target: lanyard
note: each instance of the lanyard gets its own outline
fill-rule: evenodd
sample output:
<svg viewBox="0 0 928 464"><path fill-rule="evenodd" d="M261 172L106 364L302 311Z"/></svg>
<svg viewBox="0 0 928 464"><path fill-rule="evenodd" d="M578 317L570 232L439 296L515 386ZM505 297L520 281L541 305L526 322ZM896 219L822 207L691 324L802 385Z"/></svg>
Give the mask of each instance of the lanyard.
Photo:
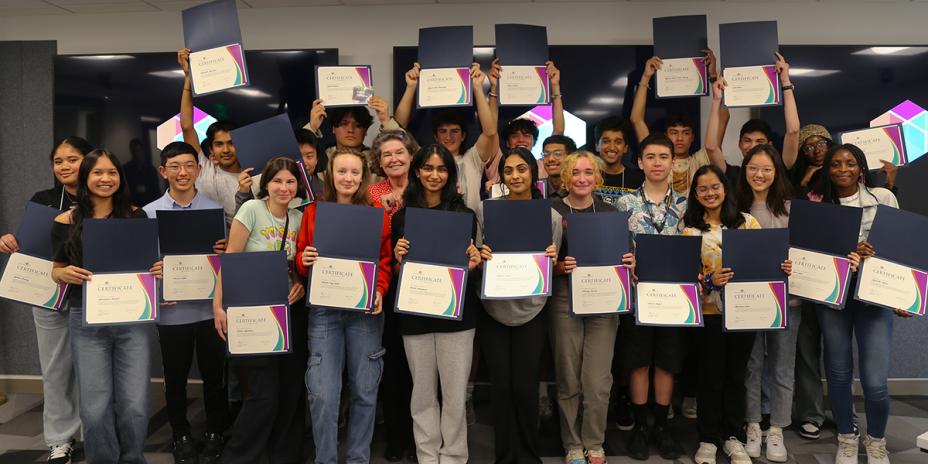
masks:
<svg viewBox="0 0 928 464"><path fill-rule="evenodd" d="M645 212L650 222L657 232L659 234L661 234L667 222L667 215L670 214L670 208L672 199L672 195L669 191L664 200L665 210L662 221L660 223L656 223L654 219L654 215L648 199L647 198L642 187L639 187L638 192L645 210Z"/></svg>

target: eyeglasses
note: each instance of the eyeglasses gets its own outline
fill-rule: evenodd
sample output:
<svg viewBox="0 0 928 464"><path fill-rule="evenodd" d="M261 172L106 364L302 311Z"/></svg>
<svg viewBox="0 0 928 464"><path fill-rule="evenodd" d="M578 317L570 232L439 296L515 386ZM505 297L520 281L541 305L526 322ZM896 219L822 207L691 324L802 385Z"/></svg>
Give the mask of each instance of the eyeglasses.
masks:
<svg viewBox="0 0 928 464"><path fill-rule="evenodd" d="M565 152L560 150L557 150L549 152L547 151L543 152L543 156L544 158L553 157L559 159L563 157L565 153Z"/></svg>
<svg viewBox="0 0 928 464"><path fill-rule="evenodd" d="M194 162L186 162L188 163L181 164L177 163L173 163L165 165L165 169L169 172L174 173L178 173L182 169L188 172L193 172L197 168L198 164Z"/></svg>
<svg viewBox="0 0 928 464"><path fill-rule="evenodd" d="M749 164L746 168L747 173L751 174L755 174L759 172L765 175L771 175L775 172L774 168L765 167L761 167L750 165Z"/></svg>
<svg viewBox="0 0 928 464"><path fill-rule="evenodd" d="M807 154L811 154L818 150L822 150L827 149L828 145L826 141L822 140L817 142L813 144L806 144L801 147L802 151Z"/></svg>
<svg viewBox="0 0 928 464"><path fill-rule="evenodd" d="M707 186L701 186L696 188L697 194L701 195L705 195L711 192L719 192L723 190L723 187L721 183L718 183L713 185Z"/></svg>

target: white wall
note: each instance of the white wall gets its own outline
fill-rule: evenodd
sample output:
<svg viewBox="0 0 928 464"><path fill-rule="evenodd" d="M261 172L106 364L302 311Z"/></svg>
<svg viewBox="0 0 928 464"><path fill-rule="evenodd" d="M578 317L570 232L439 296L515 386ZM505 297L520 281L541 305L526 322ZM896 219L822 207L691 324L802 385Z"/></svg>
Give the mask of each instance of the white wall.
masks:
<svg viewBox="0 0 928 464"><path fill-rule="evenodd" d="M778 20L780 43L785 44L858 44L907 45L928 43L923 23L928 16L928 2L891 0L862 2L828 0L760 2L756 1L700 2L696 1L599 3L591 2L437 4L358 7L320 7L240 9L240 20L246 47L254 49L308 48L327 47L339 48L341 63L369 64L373 66L378 88L392 89L392 46L397 45L416 45L419 27L468 24L475 25L475 44L493 44L493 24L509 22L547 25L550 44L651 44L651 17L686 14L708 14L711 47L718 48L717 27L719 23L753 20ZM112 14L17 17L0 17L0 40L57 40L59 54L80 54L172 51L183 46L180 12ZM733 111L731 127L738 127L749 118L747 110ZM737 158L738 151L733 144L724 150ZM573 70L565 70L563 78L568 79ZM708 101L704 101L704 118L708 111ZM734 143L733 137L729 137L726 145ZM595 72L594 62L588 71Z"/></svg>

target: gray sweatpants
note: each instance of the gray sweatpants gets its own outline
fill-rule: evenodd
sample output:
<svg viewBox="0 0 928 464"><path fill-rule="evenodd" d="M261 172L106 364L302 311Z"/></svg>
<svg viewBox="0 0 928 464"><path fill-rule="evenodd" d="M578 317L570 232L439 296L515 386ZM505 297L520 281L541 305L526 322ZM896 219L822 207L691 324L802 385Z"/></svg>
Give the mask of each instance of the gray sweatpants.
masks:
<svg viewBox="0 0 928 464"><path fill-rule="evenodd" d="M44 308L34 307L33 314L36 332L39 357L42 372L44 405L43 410L43 423L45 442L50 447L66 443L79 431L81 424L79 413L79 389L71 352L69 324L69 315L67 311L61 312L52 311Z"/></svg>

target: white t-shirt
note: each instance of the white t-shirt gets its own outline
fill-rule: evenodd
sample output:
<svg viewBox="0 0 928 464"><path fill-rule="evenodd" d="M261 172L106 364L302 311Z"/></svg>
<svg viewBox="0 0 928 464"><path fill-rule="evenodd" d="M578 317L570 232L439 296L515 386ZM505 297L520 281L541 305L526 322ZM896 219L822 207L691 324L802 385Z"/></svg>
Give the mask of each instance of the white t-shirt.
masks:
<svg viewBox="0 0 928 464"><path fill-rule="evenodd" d="M199 163L201 167L201 171L196 182L196 186L199 192L208 198L222 205L226 218L227 226L231 224L231 220L235 215L236 204L235 203L235 195L238 190L238 174L225 171L215 164L207 157L203 153L199 153Z"/></svg>

